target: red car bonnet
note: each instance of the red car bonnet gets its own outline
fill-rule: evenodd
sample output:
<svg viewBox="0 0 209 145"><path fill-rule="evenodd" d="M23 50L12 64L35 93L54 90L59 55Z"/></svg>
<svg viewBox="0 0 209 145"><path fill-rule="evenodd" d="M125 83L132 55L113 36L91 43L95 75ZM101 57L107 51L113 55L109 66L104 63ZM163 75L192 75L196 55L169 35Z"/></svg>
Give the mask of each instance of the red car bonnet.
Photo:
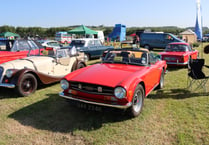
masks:
<svg viewBox="0 0 209 145"><path fill-rule="evenodd" d="M142 71L147 68L145 68L143 65L142 67L138 66L122 64L96 64L73 72L65 77L68 80L72 81L88 83L102 85L112 87L114 87L118 85L133 75L137 72Z"/></svg>

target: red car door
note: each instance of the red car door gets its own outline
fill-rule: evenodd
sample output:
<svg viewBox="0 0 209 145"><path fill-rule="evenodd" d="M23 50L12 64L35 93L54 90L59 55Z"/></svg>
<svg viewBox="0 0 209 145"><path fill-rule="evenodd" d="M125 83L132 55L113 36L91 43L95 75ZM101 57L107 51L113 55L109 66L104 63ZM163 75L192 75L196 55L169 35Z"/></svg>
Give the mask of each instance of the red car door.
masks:
<svg viewBox="0 0 209 145"><path fill-rule="evenodd" d="M148 93L154 89L154 86L155 88L158 84L160 79L162 67L161 62L157 60L152 56L150 56L150 59L149 66L146 68L149 69L147 74L146 77L146 82L144 83L147 83L147 89L146 87L147 93Z"/></svg>

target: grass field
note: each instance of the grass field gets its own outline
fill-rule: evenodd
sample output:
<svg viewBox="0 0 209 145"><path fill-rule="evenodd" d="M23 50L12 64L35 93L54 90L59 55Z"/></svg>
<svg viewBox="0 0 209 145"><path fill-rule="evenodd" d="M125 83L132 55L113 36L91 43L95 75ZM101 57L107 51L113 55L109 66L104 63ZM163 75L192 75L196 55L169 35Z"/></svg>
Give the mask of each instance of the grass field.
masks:
<svg viewBox="0 0 209 145"><path fill-rule="evenodd" d="M125 145L129 144L133 145L146 144L183 144L187 145L196 144L209 144L209 90L205 93L201 91L193 92L187 90L187 69L183 68L177 69L173 68L168 70L168 72L165 77L165 85L164 89L152 92L145 100L145 104L142 113L139 117L130 119L124 113L107 110L100 112L91 111L80 109L70 105L68 102L58 96L58 94L61 90L59 83L42 88L41 88L34 94L28 97L18 97L9 89L0 88L0 144L4 145L17 144L15 145L32 144L39 144L44 145L49 144L53 145L62 144L76 145L89 144L107 144L116 145L120 144ZM206 60L206 64L209 64L209 55L202 55ZM99 60L94 60L88 63L94 63ZM209 87L209 81L206 86ZM209 74L208 70L206 74Z"/></svg>

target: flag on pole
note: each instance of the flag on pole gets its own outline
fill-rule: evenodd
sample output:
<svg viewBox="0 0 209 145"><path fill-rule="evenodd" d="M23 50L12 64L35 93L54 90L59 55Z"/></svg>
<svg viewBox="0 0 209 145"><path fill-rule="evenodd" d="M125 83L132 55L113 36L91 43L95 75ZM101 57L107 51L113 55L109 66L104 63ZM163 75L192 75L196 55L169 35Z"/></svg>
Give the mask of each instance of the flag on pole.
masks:
<svg viewBox="0 0 209 145"><path fill-rule="evenodd" d="M195 32L197 36L198 41L199 40L202 40L202 22L201 7L200 0L196 0L197 6L196 17Z"/></svg>

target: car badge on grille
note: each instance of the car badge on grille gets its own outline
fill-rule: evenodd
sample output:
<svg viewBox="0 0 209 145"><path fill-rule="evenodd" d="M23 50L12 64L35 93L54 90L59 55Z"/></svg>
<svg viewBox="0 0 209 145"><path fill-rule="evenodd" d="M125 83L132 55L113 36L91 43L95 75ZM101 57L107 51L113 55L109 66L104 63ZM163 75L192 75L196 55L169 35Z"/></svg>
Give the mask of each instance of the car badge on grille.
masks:
<svg viewBox="0 0 209 145"><path fill-rule="evenodd" d="M93 87L87 86L84 88L89 91L93 91L95 89Z"/></svg>
<svg viewBox="0 0 209 145"><path fill-rule="evenodd" d="M82 85L80 84L78 84L78 88L81 89L82 89Z"/></svg>
<svg viewBox="0 0 209 145"><path fill-rule="evenodd" d="M98 92L102 93L100 92L102 92L102 87L98 87Z"/></svg>

